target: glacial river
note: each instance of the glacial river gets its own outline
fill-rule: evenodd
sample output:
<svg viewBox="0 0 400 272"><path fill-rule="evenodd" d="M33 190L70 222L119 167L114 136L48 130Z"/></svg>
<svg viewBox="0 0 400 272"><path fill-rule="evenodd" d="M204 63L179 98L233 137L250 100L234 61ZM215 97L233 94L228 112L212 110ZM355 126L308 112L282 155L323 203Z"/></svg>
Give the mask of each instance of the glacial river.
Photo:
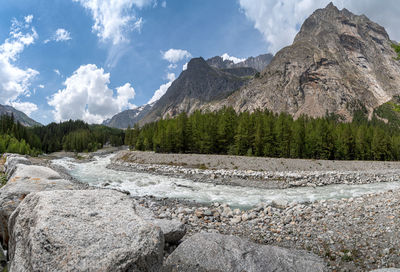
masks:
<svg viewBox="0 0 400 272"><path fill-rule="evenodd" d="M57 159L52 161L54 164L62 166L76 179L94 186L101 186L107 182L109 188L116 188L128 191L133 195L138 196L149 196L184 199L194 201L201 203L211 203L215 202L226 203L233 207L249 208L256 205L261 202L271 202L274 200L284 200L290 202L302 202L326 199L337 199L355 197L365 194L382 192L394 189L400 188L400 182L392 182L356 185L331 185L320 187L303 187L284 189L263 189L248 187L243 187L224 185L215 185L208 183L195 182L189 179L177 178L154 174L130 172L118 171L105 168L110 162L113 155L103 157L94 157L94 161L83 163L79 163L70 158Z"/></svg>

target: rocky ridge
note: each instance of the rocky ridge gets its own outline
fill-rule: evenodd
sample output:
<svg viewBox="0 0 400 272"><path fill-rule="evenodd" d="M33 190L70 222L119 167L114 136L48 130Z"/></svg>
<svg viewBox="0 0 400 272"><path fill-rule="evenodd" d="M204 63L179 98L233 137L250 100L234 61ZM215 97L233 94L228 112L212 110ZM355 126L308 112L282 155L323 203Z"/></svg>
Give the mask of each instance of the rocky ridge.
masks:
<svg viewBox="0 0 400 272"><path fill-rule="evenodd" d="M216 56L206 60L207 63L211 66L220 69L241 68L245 68L247 67L252 68L260 72L265 69L270 62L272 60L273 56L272 54L263 54L256 57L250 57L243 61L236 63L235 64L232 60L226 59L220 56Z"/></svg>
<svg viewBox="0 0 400 272"><path fill-rule="evenodd" d="M365 107L371 117L373 109L388 101L395 95L399 95L400 85L400 64L396 59L396 54L391 46L392 42L384 28L368 19L365 15L356 15L345 9L339 10L331 3L325 8L316 10L303 24L292 45L284 48L277 53L271 62L259 77L252 80L238 91L221 101L211 103L203 108L217 110L225 106L231 106L239 112L266 108L275 112L287 112L297 117L303 114L314 117L324 116L327 112L341 115L346 120L351 120L354 111Z"/></svg>

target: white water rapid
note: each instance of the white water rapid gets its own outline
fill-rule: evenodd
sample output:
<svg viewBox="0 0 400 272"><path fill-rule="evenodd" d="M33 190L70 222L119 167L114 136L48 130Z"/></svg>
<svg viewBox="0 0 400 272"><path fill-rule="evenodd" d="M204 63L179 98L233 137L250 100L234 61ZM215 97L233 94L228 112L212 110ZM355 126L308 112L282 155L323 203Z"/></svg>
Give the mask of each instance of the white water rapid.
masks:
<svg viewBox="0 0 400 272"><path fill-rule="evenodd" d="M400 182L372 183L374 184L350 185L343 184L337 185L331 185L320 187L303 187L284 189L265 189L224 185L215 185L211 183L207 183L195 182L189 179L177 178L154 174L118 171L106 168L110 161L113 155L103 157L94 157L94 161L84 163L80 163L70 158L56 159L51 163L65 167L70 175L80 181L95 186L101 186L106 182L110 188L116 188L129 191L133 196L146 196L151 195L157 197L175 198L195 201L201 203L210 203L215 202L226 203L233 207L249 208L256 205L261 202L271 202L274 200L284 200L290 202L302 202L326 199L334 199L356 197L365 194L382 192L394 189L400 188Z"/></svg>

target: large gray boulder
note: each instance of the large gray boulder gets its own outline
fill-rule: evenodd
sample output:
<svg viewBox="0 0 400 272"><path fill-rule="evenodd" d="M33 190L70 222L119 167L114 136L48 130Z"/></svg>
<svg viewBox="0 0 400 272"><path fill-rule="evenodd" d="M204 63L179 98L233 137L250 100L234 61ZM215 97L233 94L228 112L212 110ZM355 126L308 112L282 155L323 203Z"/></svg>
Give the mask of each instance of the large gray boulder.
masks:
<svg viewBox="0 0 400 272"><path fill-rule="evenodd" d="M5 173L8 179L13 174L18 164L20 164L31 165L31 161L26 158L21 156L15 155L10 155L6 157L6 161L4 165Z"/></svg>
<svg viewBox="0 0 400 272"><path fill-rule="evenodd" d="M68 190L79 189L78 185L70 181L62 179L58 173L49 168L41 166L17 164L15 171L5 186L0 189L0 240L4 248L7 248L8 238L8 220L12 212L16 209L19 204L29 193L50 190Z"/></svg>
<svg viewBox="0 0 400 272"><path fill-rule="evenodd" d="M160 229L144 220L137 214L133 201L127 196L119 192L108 190L77 190L75 191L46 191L30 194L24 199L12 215L9 221L10 237L9 247L10 271L161 271L163 256L164 239Z"/></svg>
<svg viewBox="0 0 400 272"><path fill-rule="evenodd" d="M327 269L323 261L318 257L305 251L301 251L288 249L265 245L259 245L238 237L224 235L213 233L199 233L189 238L180 244L171 254L166 260L166 264L170 271L211 271L215 272L224 271L239 272L243 271L250 272L262 271L265 272L272 271L276 272L280 271L284 272L291 271L311 272L326 271Z"/></svg>

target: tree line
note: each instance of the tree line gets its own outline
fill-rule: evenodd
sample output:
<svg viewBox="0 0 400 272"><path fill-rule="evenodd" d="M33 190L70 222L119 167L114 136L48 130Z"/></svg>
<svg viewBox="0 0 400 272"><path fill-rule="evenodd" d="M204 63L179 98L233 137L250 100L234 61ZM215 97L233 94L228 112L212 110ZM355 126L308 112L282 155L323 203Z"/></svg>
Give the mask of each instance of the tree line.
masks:
<svg viewBox="0 0 400 272"><path fill-rule="evenodd" d="M256 156L340 160L400 160L400 130L375 118L369 120L362 114L356 113L351 123L343 123L337 115L327 115L323 118L313 118L302 116L295 120L291 115L284 113L276 114L268 110L262 111L258 110L252 113L245 112L237 114L232 108L225 108L217 112L208 112L204 113L197 111L188 117L184 112L175 118L167 118L140 127L136 125L132 128L128 128L125 134L125 144L137 150L149 150L165 153L185 153L222 154Z"/></svg>
<svg viewBox="0 0 400 272"><path fill-rule="evenodd" d="M81 152L86 151L91 152L103 147L106 143L115 146L120 146L124 143L125 134L122 130L99 125L91 125L79 120L74 121L70 120L65 122L56 123L52 123L46 126L39 126L31 128L25 127L15 120L13 115L4 115L0 117L0 153L6 152L23 154L36 155L43 153L49 153L63 150L68 151Z"/></svg>

